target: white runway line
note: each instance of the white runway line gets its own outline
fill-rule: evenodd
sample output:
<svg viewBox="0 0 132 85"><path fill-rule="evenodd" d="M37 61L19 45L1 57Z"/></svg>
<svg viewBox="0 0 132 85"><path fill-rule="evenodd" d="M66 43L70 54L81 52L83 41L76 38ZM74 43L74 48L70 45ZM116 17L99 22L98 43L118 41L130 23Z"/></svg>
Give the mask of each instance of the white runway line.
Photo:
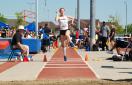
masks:
<svg viewBox="0 0 132 85"><path fill-rule="evenodd" d="M52 69L59 68L57 69L61 68L66 69L64 68L74 69L85 68L89 68L85 66L86 67L44 67L50 69L51 68Z"/></svg>
<svg viewBox="0 0 132 85"><path fill-rule="evenodd" d="M93 68L94 67L90 66L86 61L86 63L88 66L98 79L100 79L100 77Z"/></svg>
<svg viewBox="0 0 132 85"><path fill-rule="evenodd" d="M67 66L78 65L82 65L82 66L87 64L46 64L49 65L54 65L58 66L59 65L63 66L63 65Z"/></svg>

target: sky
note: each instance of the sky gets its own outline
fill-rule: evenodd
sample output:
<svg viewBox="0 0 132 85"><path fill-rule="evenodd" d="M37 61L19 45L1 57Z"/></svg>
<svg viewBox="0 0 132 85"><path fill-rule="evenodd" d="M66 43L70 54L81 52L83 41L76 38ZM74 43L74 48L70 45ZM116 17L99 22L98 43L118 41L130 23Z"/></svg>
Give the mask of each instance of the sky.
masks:
<svg viewBox="0 0 132 85"><path fill-rule="evenodd" d="M39 22L44 21L54 21L54 18L56 14L56 11L57 9L62 7L66 9L66 15L69 15L75 17L76 15L76 4L77 0L47 0L46 5L45 4L45 0L37 0L39 1L38 10L39 18L38 16ZM114 16L118 16L120 20L120 24L125 25L126 19L126 6L124 2L125 0L96 0L96 15L95 17L101 21L108 21L108 19L110 15ZM15 14L16 12L20 12L24 10L28 10L35 11L35 0L0 0L0 13L4 14L6 18L15 18ZM89 19L90 17L90 0L80 0L80 18L83 19ZM131 12L132 4L132 0L126 0L127 1L128 11L128 24L131 24L132 22L132 10ZM29 18L27 20L31 21L33 20Z"/></svg>

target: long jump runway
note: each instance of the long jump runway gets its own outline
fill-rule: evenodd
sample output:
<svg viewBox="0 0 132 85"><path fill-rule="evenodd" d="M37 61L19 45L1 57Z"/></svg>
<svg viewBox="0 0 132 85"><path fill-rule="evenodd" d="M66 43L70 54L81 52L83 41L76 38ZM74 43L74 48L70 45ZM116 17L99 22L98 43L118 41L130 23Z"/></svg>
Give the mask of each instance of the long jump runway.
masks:
<svg viewBox="0 0 132 85"><path fill-rule="evenodd" d="M47 55L48 61L49 62L43 62L42 63L44 54L36 54L33 58L33 62L14 62L16 61L8 62L0 62L0 81L13 81L18 80L16 81L35 80L42 80L49 79L47 80L54 79L52 80L59 79L92 79L96 79L97 77L95 75L85 62L86 61L82 60L81 56L77 54L77 53L74 49L70 48L67 49L67 61L65 62L63 58L63 50L64 49L60 48L54 53L54 52L50 52L47 54L53 54L55 55ZM50 59L49 56L52 56ZM40 61L37 61L38 60Z"/></svg>
<svg viewBox="0 0 132 85"><path fill-rule="evenodd" d="M56 53L55 53L51 59L42 70L39 75L38 74L37 80L50 79L80 79L85 78L92 79L96 79L96 77L94 73L92 71L88 66L77 53L74 49L70 48L67 48L67 61L65 62L63 58L63 49L61 48L60 47Z"/></svg>

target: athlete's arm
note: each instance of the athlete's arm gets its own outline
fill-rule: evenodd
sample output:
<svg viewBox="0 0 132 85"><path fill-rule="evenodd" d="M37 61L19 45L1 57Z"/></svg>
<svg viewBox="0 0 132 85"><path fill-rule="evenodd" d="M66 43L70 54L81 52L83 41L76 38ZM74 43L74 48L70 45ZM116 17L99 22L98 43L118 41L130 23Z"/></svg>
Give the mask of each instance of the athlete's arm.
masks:
<svg viewBox="0 0 132 85"><path fill-rule="evenodd" d="M57 10L56 13L55 21L58 22L59 18L59 15Z"/></svg>
<svg viewBox="0 0 132 85"><path fill-rule="evenodd" d="M69 20L70 21L71 21L72 26L74 23L74 17L68 16L67 16Z"/></svg>

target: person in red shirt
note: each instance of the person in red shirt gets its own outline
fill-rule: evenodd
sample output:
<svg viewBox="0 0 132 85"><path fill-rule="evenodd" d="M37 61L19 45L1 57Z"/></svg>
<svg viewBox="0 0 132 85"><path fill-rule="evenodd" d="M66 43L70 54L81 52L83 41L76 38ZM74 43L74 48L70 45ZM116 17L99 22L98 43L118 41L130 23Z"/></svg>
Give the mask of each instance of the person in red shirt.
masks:
<svg viewBox="0 0 132 85"><path fill-rule="evenodd" d="M78 43L79 37L79 30L77 28L76 33L76 45Z"/></svg>
<svg viewBox="0 0 132 85"><path fill-rule="evenodd" d="M76 39L79 39L79 30L77 28L76 33Z"/></svg>

